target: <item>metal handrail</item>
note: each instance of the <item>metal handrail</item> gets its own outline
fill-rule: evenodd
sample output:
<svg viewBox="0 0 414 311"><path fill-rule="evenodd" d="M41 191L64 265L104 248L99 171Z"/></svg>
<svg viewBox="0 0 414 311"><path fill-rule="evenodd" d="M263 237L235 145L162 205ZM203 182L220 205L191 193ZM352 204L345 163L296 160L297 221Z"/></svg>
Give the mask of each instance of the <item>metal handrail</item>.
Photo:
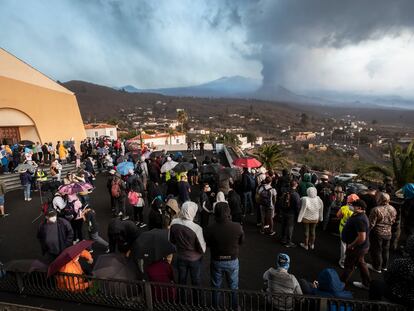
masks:
<svg viewBox="0 0 414 311"><path fill-rule="evenodd" d="M263 310L267 311L274 310L299 310L304 311L309 310L339 310L354 311L359 310L402 311L407 310L403 306L384 302L329 298L313 296L281 294L274 295L261 291L219 289L173 284L126 280L97 278L84 275L65 274L61 273L49 278L44 272L23 273L19 272L6 272L5 276L0 279L0 291L7 291L27 295L40 296L48 298L65 300L130 310L181 310L227 310L236 309L244 311Z"/></svg>

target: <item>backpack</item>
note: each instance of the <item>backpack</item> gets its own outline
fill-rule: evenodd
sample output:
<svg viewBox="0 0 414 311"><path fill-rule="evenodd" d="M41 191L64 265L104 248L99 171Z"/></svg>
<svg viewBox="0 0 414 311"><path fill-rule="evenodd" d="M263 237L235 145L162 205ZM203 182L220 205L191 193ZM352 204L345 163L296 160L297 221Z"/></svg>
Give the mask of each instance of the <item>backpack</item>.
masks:
<svg viewBox="0 0 414 311"><path fill-rule="evenodd" d="M291 192L289 191L287 191L283 193L281 197L281 206L284 211L289 210L291 207Z"/></svg>
<svg viewBox="0 0 414 311"><path fill-rule="evenodd" d="M116 179L115 178L112 182L111 187L111 193L112 197L117 198L119 198L121 195L121 190L120 181L119 181Z"/></svg>
<svg viewBox="0 0 414 311"><path fill-rule="evenodd" d="M260 205L266 208L270 209L272 205L271 199L272 201L272 196L271 192L272 188L268 189L267 190L264 186L263 189L259 194L259 201Z"/></svg>
<svg viewBox="0 0 414 311"><path fill-rule="evenodd" d="M65 207L66 208L63 208L60 214L60 216L64 218L69 221L73 220L75 218L76 214L74 206L74 201L68 202L70 201L68 201Z"/></svg>
<svg viewBox="0 0 414 311"><path fill-rule="evenodd" d="M139 200L139 194L136 192L132 190L128 193L128 200L131 205L136 206Z"/></svg>

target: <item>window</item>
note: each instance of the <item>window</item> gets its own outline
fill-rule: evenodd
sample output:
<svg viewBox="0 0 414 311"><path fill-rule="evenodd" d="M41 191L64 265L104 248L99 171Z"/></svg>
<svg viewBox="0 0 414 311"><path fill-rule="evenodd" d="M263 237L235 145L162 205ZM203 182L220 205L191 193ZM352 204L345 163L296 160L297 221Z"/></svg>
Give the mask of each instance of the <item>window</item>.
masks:
<svg viewBox="0 0 414 311"><path fill-rule="evenodd" d="M112 129L109 133L109 134L112 138L113 135L113 133Z"/></svg>
<svg viewBox="0 0 414 311"><path fill-rule="evenodd" d="M96 137L100 136L98 135L98 131L95 131L95 137Z"/></svg>
<svg viewBox="0 0 414 311"><path fill-rule="evenodd" d="M180 140L178 139L176 139L176 144L179 144L180 142Z"/></svg>

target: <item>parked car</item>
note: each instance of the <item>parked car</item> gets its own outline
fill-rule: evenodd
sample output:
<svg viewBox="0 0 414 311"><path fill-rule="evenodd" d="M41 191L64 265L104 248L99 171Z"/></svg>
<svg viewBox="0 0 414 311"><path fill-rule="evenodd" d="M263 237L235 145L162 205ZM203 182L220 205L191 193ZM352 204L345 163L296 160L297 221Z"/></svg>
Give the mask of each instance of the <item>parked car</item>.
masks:
<svg viewBox="0 0 414 311"><path fill-rule="evenodd" d="M365 185L361 183L359 183L351 182L346 185L346 192L347 194L354 193L358 194L359 193L363 191L368 190L368 187Z"/></svg>
<svg viewBox="0 0 414 311"><path fill-rule="evenodd" d="M335 183L336 183L344 184L350 182L359 175L352 173L342 173L344 174L336 175L334 178Z"/></svg>

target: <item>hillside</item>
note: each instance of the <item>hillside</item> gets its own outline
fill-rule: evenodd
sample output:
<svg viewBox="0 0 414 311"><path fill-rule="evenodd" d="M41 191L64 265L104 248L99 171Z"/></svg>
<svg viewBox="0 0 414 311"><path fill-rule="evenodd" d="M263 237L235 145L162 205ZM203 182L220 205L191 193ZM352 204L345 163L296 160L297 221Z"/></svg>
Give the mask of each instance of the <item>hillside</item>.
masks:
<svg viewBox="0 0 414 311"><path fill-rule="evenodd" d="M298 122L302 109L288 104L263 101L251 99L210 98L180 97L165 96L160 94L148 93L131 93L115 89L81 81L70 81L62 84L75 93L77 97L82 116L85 121L104 120L121 117L130 112L137 112L138 106L142 109L151 108L156 116L176 117L176 108L183 108L193 117L205 120L212 116L217 116L214 122L210 122L212 126L224 125L222 122L228 121L228 114L242 114L249 118L256 118L260 119L259 123L260 128L271 127L278 125L283 126ZM232 118L232 125L238 125L242 126L246 125L246 119L236 120ZM166 106L154 105L157 101L165 102Z"/></svg>

